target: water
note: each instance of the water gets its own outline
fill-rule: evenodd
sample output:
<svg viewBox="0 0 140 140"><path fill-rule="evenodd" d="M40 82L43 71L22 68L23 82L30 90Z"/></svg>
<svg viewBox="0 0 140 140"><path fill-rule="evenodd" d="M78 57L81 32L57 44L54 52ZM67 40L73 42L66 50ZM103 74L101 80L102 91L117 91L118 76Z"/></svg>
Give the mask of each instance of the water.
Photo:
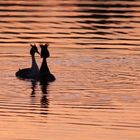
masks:
<svg viewBox="0 0 140 140"><path fill-rule="evenodd" d="M139 32L140 26L140 7L139 0L123 0L125 1L113 0L108 1L102 0L64 0L42 0L38 1L32 0L1 0L0 3L0 68L0 139L9 140L70 140L72 139L77 140L139 140L140 122L140 93L140 50L139 52L140 38ZM15 72L20 68L30 67L29 43L34 42L38 44L41 42L50 42L50 49L51 57L47 60L52 73L56 76L56 81L43 87L37 82L26 81L20 80L15 77ZM40 67L42 61L38 55L35 56Z"/></svg>

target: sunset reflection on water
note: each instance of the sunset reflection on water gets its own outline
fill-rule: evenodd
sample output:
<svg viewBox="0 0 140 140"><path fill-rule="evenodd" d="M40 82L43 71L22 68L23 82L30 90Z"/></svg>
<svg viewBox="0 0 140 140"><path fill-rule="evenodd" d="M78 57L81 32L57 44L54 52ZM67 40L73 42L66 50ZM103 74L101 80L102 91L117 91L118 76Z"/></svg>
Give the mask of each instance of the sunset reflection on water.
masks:
<svg viewBox="0 0 140 140"><path fill-rule="evenodd" d="M7 140L65 140L113 140L136 140L140 139L139 133L140 123L140 114L139 109L140 97L139 93L140 87L140 56L139 47L140 43L139 36L140 5L138 0L127 0L123 1L117 0L112 1L98 0L68 0L64 1L60 0L42 0L38 1L30 0L0 0L0 59L0 124L0 139ZM30 48L30 43L36 43L38 47L40 42L49 42L49 48L51 56L48 60L48 64L51 71L56 76L56 81L43 86L38 82L16 79L15 72L20 68L25 68L30 66L31 60L29 52ZM35 56L40 67L42 59L38 56Z"/></svg>

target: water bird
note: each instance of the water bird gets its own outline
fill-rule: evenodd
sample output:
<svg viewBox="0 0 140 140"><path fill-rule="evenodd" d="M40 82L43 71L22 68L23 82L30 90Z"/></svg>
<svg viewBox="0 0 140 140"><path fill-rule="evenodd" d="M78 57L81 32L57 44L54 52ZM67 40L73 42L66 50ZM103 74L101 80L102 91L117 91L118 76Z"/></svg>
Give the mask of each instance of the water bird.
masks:
<svg viewBox="0 0 140 140"><path fill-rule="evenodd" d="M16 76L19 78L26 79L36 79L37 81L39 73L39 69L35 58L35 53L41 54L38 52L38 50L35 44L31 44L30 47L31 45L30 54L32 59L32 63L31 68L28 68L20 69L16 72Z"/></svg>
<svg viewBox="0 0 140 140"><path fill-rule="evenodd" d="M50 52L49 54L48 48L49 44L47 43L45 44L40 44L41 50L41 58L43 58L39 73L39 79L41 84L46 84L48 82L53 82L55 80L55 76L51 73L49 68L47 64L47 60L46 60L49 56L50 58Z"/></svg>

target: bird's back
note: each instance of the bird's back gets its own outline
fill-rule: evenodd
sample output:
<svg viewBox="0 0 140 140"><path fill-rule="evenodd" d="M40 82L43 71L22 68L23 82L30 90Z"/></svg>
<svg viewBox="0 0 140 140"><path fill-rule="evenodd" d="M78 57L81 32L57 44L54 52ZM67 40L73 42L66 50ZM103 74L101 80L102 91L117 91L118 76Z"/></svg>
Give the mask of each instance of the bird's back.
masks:
<svg viewBox="0 0 140 140"><path fill-rule="evenodd" d="M16 76L19 78L24 79L38 79L38 76L39 72L33 73L31 68L24 68L26 69L22 69L16 72Z"/></svg>
<svg viewBox="0 0 140 140"><path fill-rule="evenodd" d="M16 76L20 78L25 78L23 79L30 77L28 76L30 73L31 68L30 70L30 68L26 68L24 69L20 69L16 72Z"/></svg>

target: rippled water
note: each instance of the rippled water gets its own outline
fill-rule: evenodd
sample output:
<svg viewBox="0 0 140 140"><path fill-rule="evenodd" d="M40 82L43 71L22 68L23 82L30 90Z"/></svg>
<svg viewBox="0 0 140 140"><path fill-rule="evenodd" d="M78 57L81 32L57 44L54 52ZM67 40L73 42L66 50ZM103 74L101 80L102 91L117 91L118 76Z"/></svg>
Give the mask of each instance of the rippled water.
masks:
<svg viewBox="0 0 140 140"><path fill-rule="evenodd" d="M139 47L140 43L140 5L139 0L108 0L110 1L102 0L42 0L38 1L32 0L1 0L0 3L0 91L0 139L5 140L72 140L136 140L140 139L140 74L140 51ZM29 43L36 42L34 43L46 42L50 43L50 50L51 56L47 61L52 72L56 77L56 81L45 86L41 86L38 82L20 80L15 77L15 72L20 68L30 67ZM39 67L42 61L37 55L36 57Z"/></svg>

